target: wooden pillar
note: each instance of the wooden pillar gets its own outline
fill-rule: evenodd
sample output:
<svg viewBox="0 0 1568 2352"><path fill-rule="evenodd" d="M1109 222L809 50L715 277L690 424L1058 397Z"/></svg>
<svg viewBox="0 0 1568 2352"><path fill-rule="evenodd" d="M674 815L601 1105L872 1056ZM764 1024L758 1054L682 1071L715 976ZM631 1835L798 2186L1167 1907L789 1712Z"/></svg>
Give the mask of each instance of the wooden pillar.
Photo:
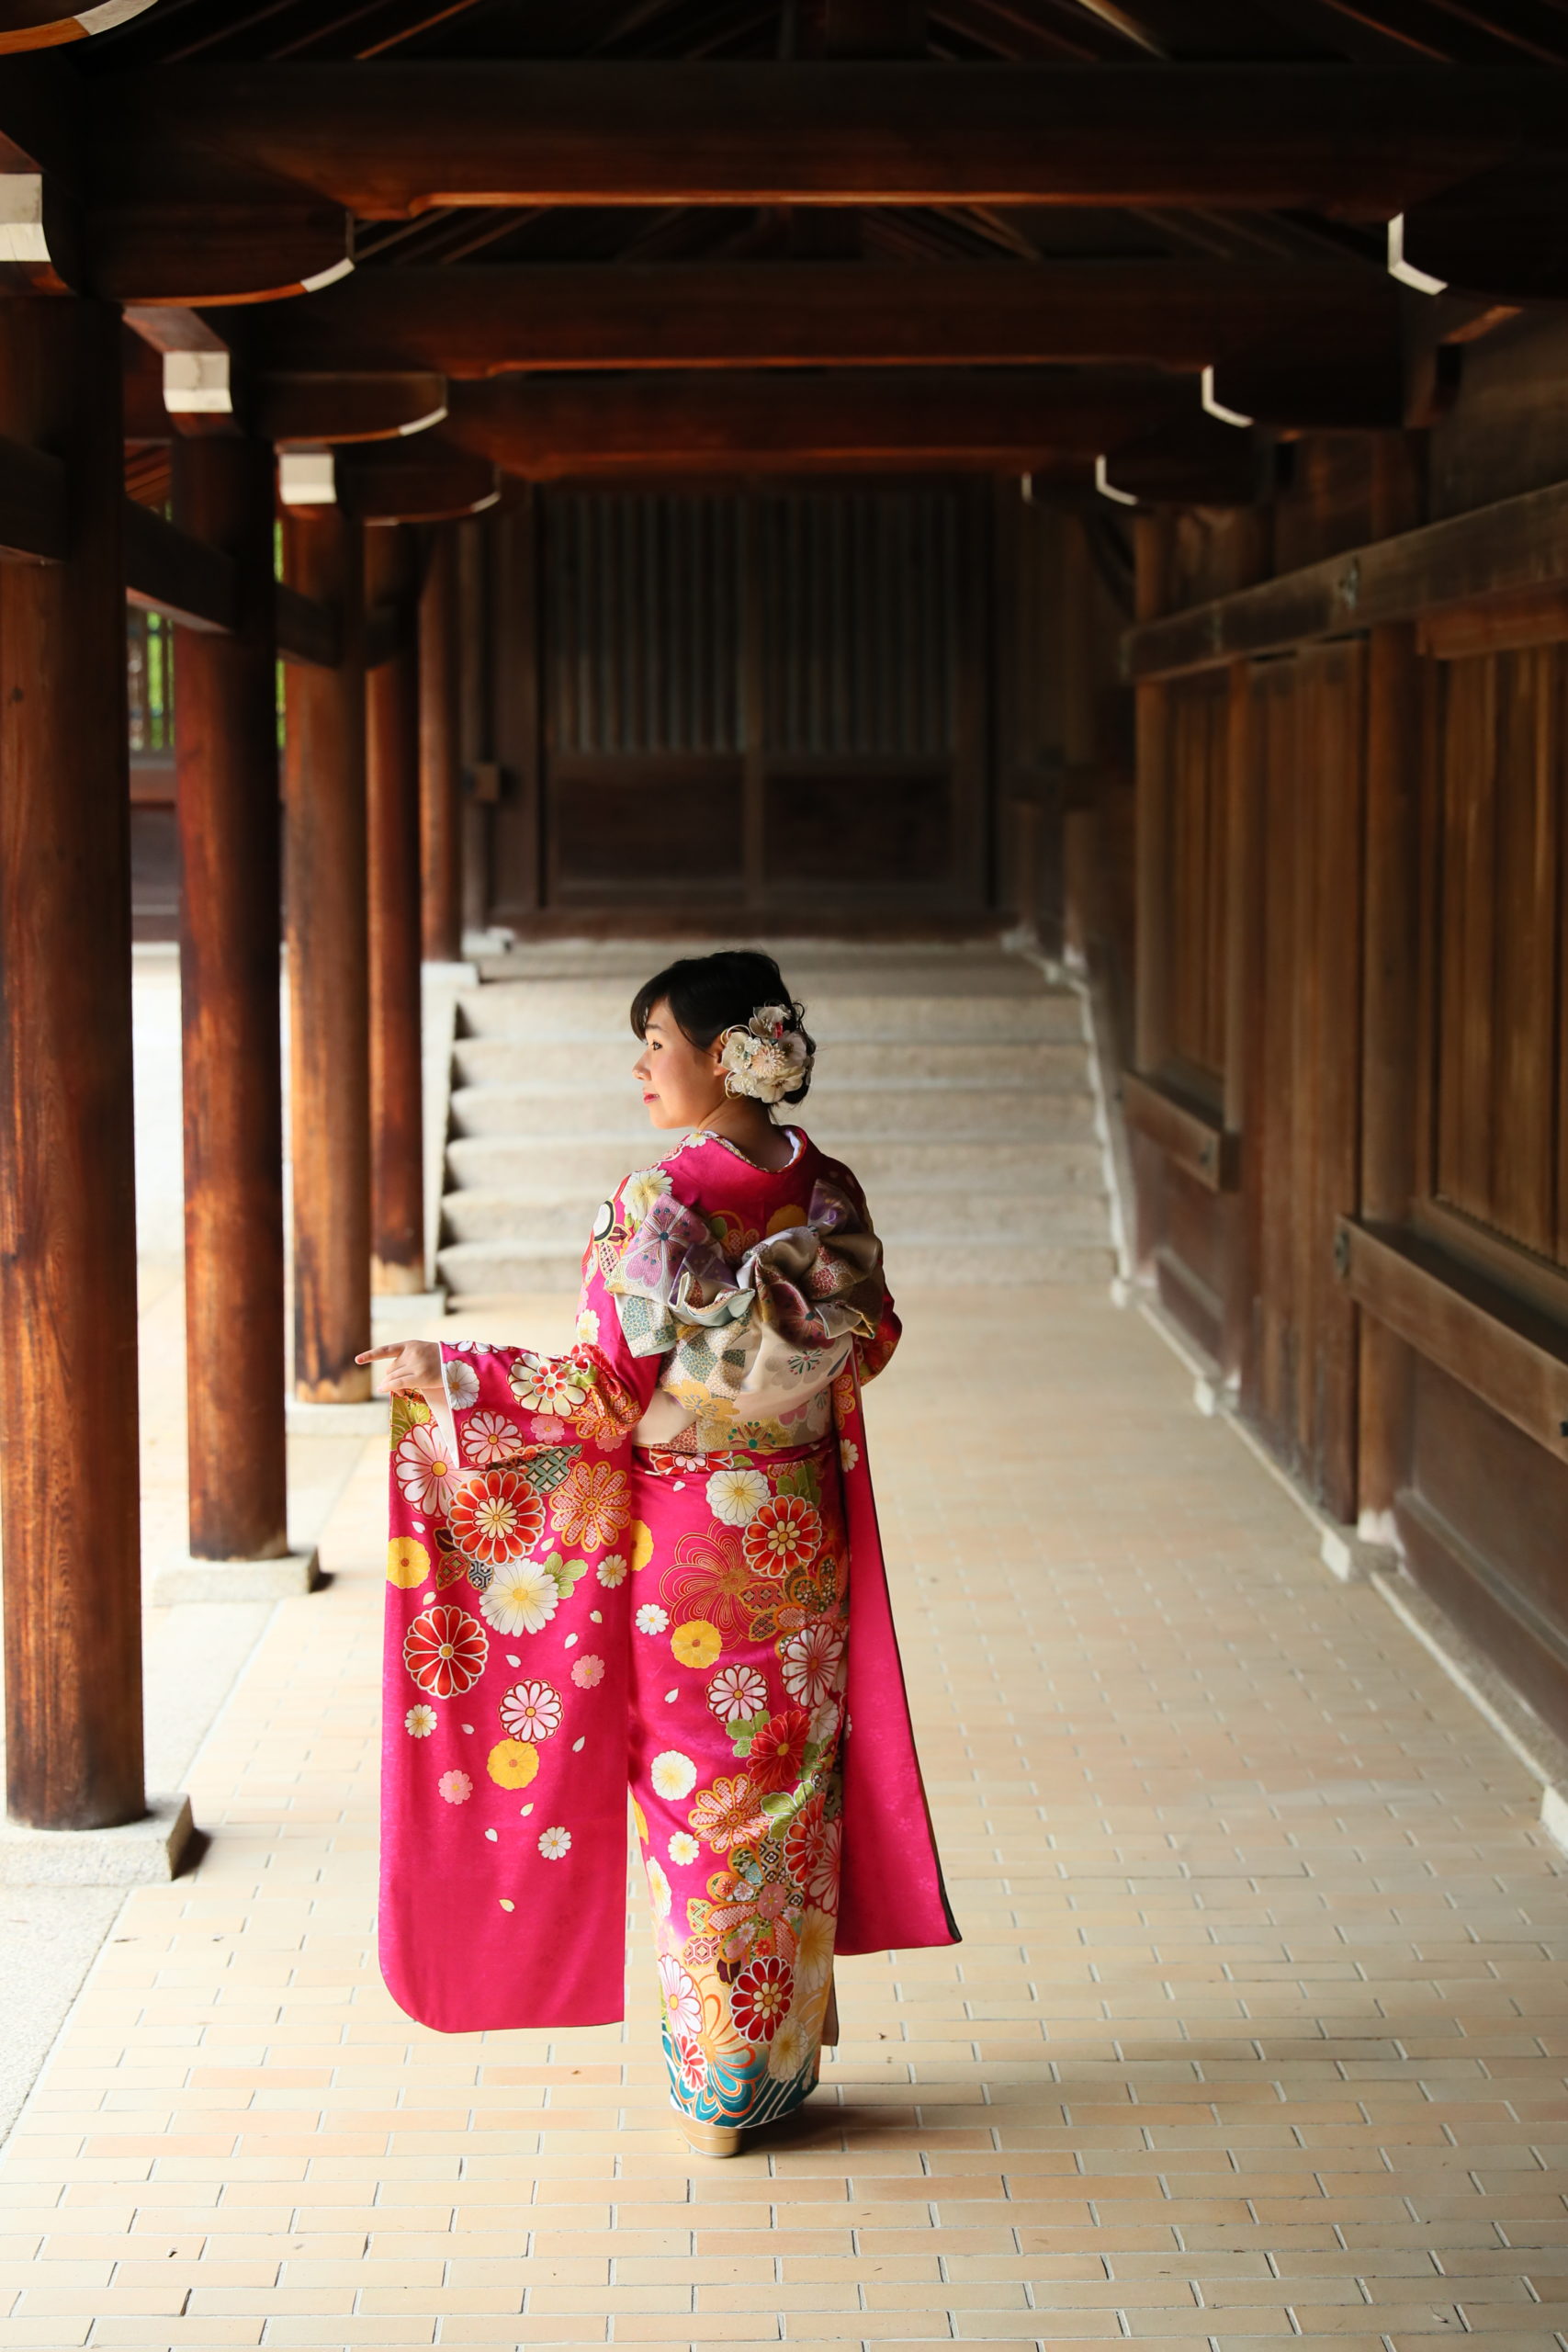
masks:
<svg viewBox="0 0 1568 2352"><path fill-rule="evenodd" d="M179 526L232 557L239 588L239 627L231 637L186 629L179 638L175 732L181 872L181 961L186 1205L187 1425L191 1555L214 1560L277 1558L288 1553L285 1423L285 1303L279 1009L280 825L273 578L274 468L271 447L240 437L180 438L174 446L174 512Z"/></svg>
<svg viewBox="0 0 1568 2352"><path fill-rule="evenodd" d="M290 583L333 608L341 621L341 657L335 669L292 663L287 676L286 778L286 894L290 1019L291 1172L293 1187L295 1389L300 1399L320 1403L363 1402L371 1395L370 1371L353 1360L369 1343L370 1200L363 531L334 507L289 516L285 526L286 568Z"/></svg>
<svg viewBox="0 0 1568 2352"><path fill-rule="evenodd" d="M1413 627L1388 624L1371 630L1368 646L1367 786L1359 1214L1374 1221L1403 1225L1410 1215L1416 1172L1419 794L1424 737L1424 680ZM1379 1541L1392 1541L1393 1500L1406 1475L1412 1363L1409 1350L1382 1325L1364 1312L1359 1318L1359 1433L1357 1511L1361 1532Z"/></svg>
<svg viewBox="0 0 1568 2352"><path fill-rule="evenodd" d="M64 460L71 506L69 558L60 564L0 564L0 1321L8 1426L0 1462L4 1539L7 1799L12 1817L32 1826L71 1831L128 1823L144 1814L141 1638L136 1285L119 317L112 307L70 298L10 297L0 302L0 434Z"/></svg>
<svg viewBox="0 0 1568 2352"><path fill-rule="evenodd" d="M393 605L406 623L389 657L367 673L367 691L372 1289L378 1294L410 1295L425 1290L422 1081L420 712L420 658L412 623L419 582L416 549L407 526L371 529L366 534L367 593L371 604Z"/></svg>
<svg viewBox="0 0 1568 2352"><path fill-rule="evenodd" d="M422 935L423 958L428 961L458 961L462 938L462 812L458 733L457 582L456 537L450 526L443 526L434 532L420 602L419 641L420 824L422 850Z"/></svg>
<svg viewBox="0 0 1568 2352"><path fill-rule="evenodd" d="M1140 683L1135 689L1136 764L1135 864L1136 884L1136 945L1134 994L1135 1061L1138 1070L1157 1077L1166 1057L1169 876L1168 745L1169 690L1162 681ZM1135 581L1134 616L1139 623L1157 617L1167 609L1170 534L1168 517L1140 515L1134 521Z"/></svg>

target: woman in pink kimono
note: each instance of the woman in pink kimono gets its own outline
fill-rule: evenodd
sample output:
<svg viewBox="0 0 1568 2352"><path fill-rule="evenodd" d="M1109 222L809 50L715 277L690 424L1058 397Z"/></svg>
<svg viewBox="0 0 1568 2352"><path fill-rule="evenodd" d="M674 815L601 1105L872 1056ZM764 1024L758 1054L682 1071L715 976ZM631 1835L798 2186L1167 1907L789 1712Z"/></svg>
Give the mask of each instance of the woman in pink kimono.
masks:
<svg viewBox="0 0 1568 2352"><path fill-rule="evenodd" d="M631 1022L644 1046L635 1069L654 1126L690 1131L659 1163L630 1174L598 1213L587 1250L575 1347L562 1358L480 1342L380 1346L393 1402L384 1737L380 1957L388 1986L408 2013L443 2030L603 2023L622 2017L626 1784L655 1920L672 2104L693 2147L721 2155L808 2097L833 2020L833 1955L956 1941L930 1829L890 1614L859 1396L899 1337L876 1239L856 1180L772 1110L805 1097L814 1049L771 957L734 951L675 962L637 992Z"/></svg>

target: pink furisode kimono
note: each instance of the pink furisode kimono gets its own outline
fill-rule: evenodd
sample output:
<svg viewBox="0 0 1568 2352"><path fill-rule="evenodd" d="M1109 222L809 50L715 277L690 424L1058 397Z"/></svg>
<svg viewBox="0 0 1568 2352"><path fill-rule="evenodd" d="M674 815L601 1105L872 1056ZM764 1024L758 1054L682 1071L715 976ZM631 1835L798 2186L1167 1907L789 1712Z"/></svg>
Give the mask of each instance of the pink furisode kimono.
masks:
<svg viewBox="0 0 1568 2352"><path fill-rule="evenodd" d="M725 1139L699 1133L625 1182L599 1213L586 1253L577 1344L564 1358L474 1342L442 1347L449 1417L407 1395L394 1399L385 1676L380 1956L387 1984L406 2012L444 2031L602 2023L622 2017L627 1785L655 1920L674 2102L701 2120L750 2127L790 2111L815 2085L834 1955L957 1941L931 1837L894 1634L866 1453L859 1385L885 1364L899 1334L863 1196L852 1176L792 1127L793 1158L781 1171L763 1171Z"/></svg>

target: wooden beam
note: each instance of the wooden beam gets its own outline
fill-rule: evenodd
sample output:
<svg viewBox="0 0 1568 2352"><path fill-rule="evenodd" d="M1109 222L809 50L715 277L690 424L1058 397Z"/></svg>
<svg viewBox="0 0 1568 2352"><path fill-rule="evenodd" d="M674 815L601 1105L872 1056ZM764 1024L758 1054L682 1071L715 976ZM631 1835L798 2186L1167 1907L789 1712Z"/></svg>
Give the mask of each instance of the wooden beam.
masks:
<svg viewBox="0 0 1568 2352"><path fill-rule="evenodd" d="M362 532L340 512L328 508L284 519L285 551L291 584L341 616L342 658L333 670L296 664L287 673L285 822L294 1239L295 1386L301 1400L328 1403L364 1401L370 1396L370 1373L353 1360L369 1343L369 1108Z"/></svg>
<svg viewBox="0 0 1568 2352"><path fill-rule="evenodd" d="M1490 302L1560 301L1568 296L1568 259L1561 232L1564 198L1561 173L1550 155L1506 166L1461 184L1404 211L1402 249L1407 264L1459 291Z"/></svg>
<svg viewBox="0 0 1568 2352"><path fill-rule="evenodd" d="M1136 681L1208 668L1234 658L1265 653L1384 623L1413 619L1431 608L1568 583L1568 483L1560 483L1354 549L1224 597L1138 626L1123 639L1125 672Z"/></svg>
<svg viewBox="0 0 1568 2352"><path fill-rule="evenodd" d="M337 469L338 499L344 512L365 523L428 522L459 517L479 512L495 503L500 494L496 465L488 456L448 444L443 435L432 433L409 442L380 445L340 458Z"/></svg>
<svg viewBox="0 0 1568 2352"><path fill-rule="evenodd" d="M174 503L182 525L223 559L232 577L233 628L227 636L189 632L180 641L175 715L181 872L180 926L186 1223L186 1310L190 1555L230 1562L278 1557L288 1552L285 1428L285 1294L279 995L280 876L271 451L264 445L239 438L183 441L174 450Z"/></svg>
<svg viewBox="0 0 1568 2352"><path fill-rule="evenodd" d="M914 466L966 462L1026 472L1061 453L1087 458L1155 430L1201 424L1195 383L1156 379L1140 381L1093 375L1008 373L983 377L897 369L784 379L771 373L643 374L570 380L548 376L455 385L446 436L518 474L539 478L652 465L788 469L814 460L873 458Z"/></svg>
<svg viewBox="0 0 1568 2352"><path fill-rule="evenodd" d="M1178 1097L1168 1086L1134 1072L1125 1072L1122 1081L1123 1107L1128 1122L1210 1192L1235 1190L1237 1181L1237 1137L1226 1132L1223 1121Z"/></svg>
<svg viewBox="0 0 1568 2352"><path fill-rule="evenodd" d="M68 513L66 470L61 458L15 441L0 438L0 560L63 561L68 549Z"/></svg>
<svg viewBox="0 0 1568 2352"><path fill-rule="evenodd" d="M1351 1295L1369 1314L1562 1461L1568 1460L1568 1329L1413 1234L1342 1218L1337 1229L1336 1263Z"/></svg>
<svg viewBox="0 0 1568 2352"><path fill-rule="evenodd" d="M570 204L965 203L1314 208L1379 218L1559 138L1565 109L1562 72L1540 66L1459 71L1227 65L1070 67L1028 64L462 62L187 63L96 77L87 95L97 174L107 193L153 188L182 173L182 195L218 195L230 175L260 169L367 218L405 218L433 206Z"/></svg>
<svg viewBox="0 0 1568 2352"><path fill-rule="evenodd" d="M305 594L288 582L278 582L276 592L277 647L282 659L321 669L335 669L341 657L341 630L338 614L332 605Z"/></svg>
<svg viewBox="0 0 1568 2352"><path fill-rule="evenodd" d="M247 414L258 436L277 445L318 446L412 436L442 422L448 412L445 377L426 369L370 372L315 371L276 371L261 377L253 390Z"/></svg>
<svg viewBox="0 0 1568 2352"><path fill-rule="evenodd" d="M349 219L340 206L309 199L288 188L259 198L225 201L221 196L158 199L143 197L132 183L87 213L85 269L93 288L108 299L137 306L217 307L265 303L294 298L346 273L352 265Z"/></svg>
<svg viewBox="0 0 1568 2352"><path fill-rule="evenodd" d="M121 535L124 514L118 313L106 305L39 296L0 301L0 433L28 447L47 438L71 475L71 541L60 562L0 565L0 929L6 945L0 1001L0 1349L6 1366L8 1434L0 1458L8 1811L17 1822L69 1831L130 1823L145 1813L140 1576L137 1283L132 1094L130 823Z"/></svg>
<svg viewBox="0 0 1568 2352"><path fill-rule="evenodd" d="M62 13L56 0L0 0L0 55L58 46L79 40L134 18L152 5L154 0L104 0L73 13Z"/></svg>
<svg viewBox="0 0 1568 2352"><path fill-rule="evenodd" d="M419 657L411 631L389 659L367 675L367 723L371 1218L371 1285L373 1293L403 1295L425 1291L421 957ZM418 592L418 555L409 528L399 526L366 533L367 594L379 605L410 609Z"/></svg>
<svg viewBox="0 0 1568 2352"><path fill-rule="evenodd" d="M123 524L127 598L133 604L162 612L191 630L229 632L236 626L237 585L233 562L226 553L192 537L152 509L127 498Z"/></svg>
<svg viewBox="0 0 1568 2352"><path fill-rule="evenodd" d="M463 379L517 369L1089 364L1141 360L1189 369L1264 350L1279 366L1397 361L1399 290L1383 273L1337 263L1283 267L1178 261L1008 262L925 269L875 264L785 261L753 264L410 266L362 272L317 296L259 311L244 322L257 364L270 369L421 366Z"/></svg>

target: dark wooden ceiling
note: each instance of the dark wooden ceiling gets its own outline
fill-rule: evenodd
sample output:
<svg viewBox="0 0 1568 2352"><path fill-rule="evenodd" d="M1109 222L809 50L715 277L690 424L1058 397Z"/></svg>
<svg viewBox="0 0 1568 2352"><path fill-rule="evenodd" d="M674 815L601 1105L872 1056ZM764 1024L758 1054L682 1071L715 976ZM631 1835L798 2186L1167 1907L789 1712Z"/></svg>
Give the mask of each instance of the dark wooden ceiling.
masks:
<svg viewBox="0 0 1568 2352"><path fill-rule="evenodd" d="M1303 258L1333 250L1382 265L1381 236L1314 216L1053 207L607 207L561 206L426 210L410 220L365 222L355 241L359 265L826 258L926 262L1088 257ZM857 0L362 0L162 1L147 14L71 51L72 65L87 74L187 62L494 60L789 60L847 53L842 28L855 26ZM1463 0L933 0L906 11L914 41L897 51L951 62L1334 63L1483 66L1568 63L1568 0L1516 0L1484 8ZM875 0L868 19L883 32L899 20L898 0Z"/></svg>

